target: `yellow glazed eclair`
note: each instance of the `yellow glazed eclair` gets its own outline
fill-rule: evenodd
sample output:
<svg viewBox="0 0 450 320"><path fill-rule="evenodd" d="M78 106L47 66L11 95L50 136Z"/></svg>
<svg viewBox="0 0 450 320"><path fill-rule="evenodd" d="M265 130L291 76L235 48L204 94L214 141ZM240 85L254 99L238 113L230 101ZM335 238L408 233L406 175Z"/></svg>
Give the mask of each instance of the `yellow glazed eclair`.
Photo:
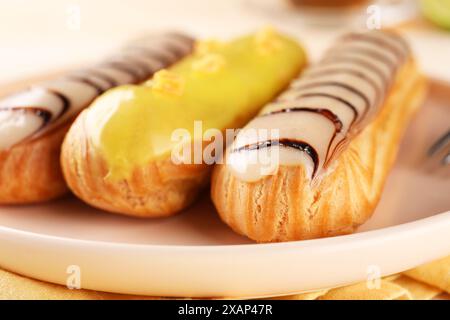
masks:
<svg viewBox="0 0 450 320"><path fill-rule="evenodd" d="M209 180L210 166L201 159L197 162L176 161L173 155L180 145L200 144L203 149L205 136L196 137L195 126L199 121L205 133L209 128L220 132L243 125L257 113L261 107L288 85L305 64L304 52L297 42L269 28L252 35L245 36L229 42L205 41L197 44L197 50L191 55L168 69L158 72L151 81L139 86L123 86L109 91L98 99L78 117L68 133L63 145L61 161L66 181L73 192L84 201L98 208L117 213L142 217L155 217L166 216L176 213L191 203L199 191ZM188 135L188 139L178 140L174 138L180 130Z"/></svg>
<svg viewBox="0 0 450 320"><path fill-rule="evenodd" d="M215 166L212 178L212 199L222 220L237 232L259 242L288 241L333 236L352 232L370 217L380 197L387 174L394 161L402 134L414 112L419 107L424 95L425 83L417 68L407 43L398 35L390 31L371 31L345 35L328 51L320 62L307 70L284 92L275 100L263 108L259 115L248 123L225 153L225 164Z"/></svg>
<svg viewBox="0 0 450 320"><path fill-rule="evenodd" d="M106 90L119 85L142 82L150 78L155 72L176 62L192 51L193 39L185 35L176 33L159 33L150 35L125 47L103 61L86 69L75 71L45 82L35 84L26 89L0 99L0 204L19 204L45 201L59 196L68 191L60 166L60 152L63 139L71 123L80 111Z"/></svg>

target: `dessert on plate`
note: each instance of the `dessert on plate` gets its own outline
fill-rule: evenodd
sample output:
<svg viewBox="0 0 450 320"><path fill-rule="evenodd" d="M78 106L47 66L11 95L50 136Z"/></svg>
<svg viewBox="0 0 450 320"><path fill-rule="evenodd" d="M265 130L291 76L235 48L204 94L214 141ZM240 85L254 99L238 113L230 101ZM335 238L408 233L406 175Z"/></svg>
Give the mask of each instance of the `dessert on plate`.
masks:
<svg viewBox="0 0 450 320"><path fill-rule="evenodd" d="M65 178L70 188L79 198L96 207L112 212L141 217L155 217L168 216L180 211L194 201L198 193L209 181L212 164L203 158L210 141L220 137L226 129L238 128L250 120L264 104L270 101L296 77L306 62L304 51L296 41L270 28L266 28L256 33L225 42L210 40L197 43L195 52L176 64L155 74L153 79L141 85L126 85L110 90L102 95L88 108L81 113L70 129L63 144L61 161ZM199 145L201 154L177 152L191 146L191 152ZM200 121L202 128L199 136L194 128Z"/></svg>
<svg viewBox="0 0 450 320"><path fill-rule="evenodd" d="M333 236L352 232L370 217L380 197L386 177L394 161L402 135L408 123L424 98L425 82L418 70L409 46L402 37L391 31L372 31L344 35L327 52L321 61L308 69L297 79L276 99L265 106L259 114L245 126L225 153L225 164L218 164L213 171L211 196L221 219L235 231L259 242L288 241ZM262 130L270 130L276 133L275 137L253 134Z"/></svg>

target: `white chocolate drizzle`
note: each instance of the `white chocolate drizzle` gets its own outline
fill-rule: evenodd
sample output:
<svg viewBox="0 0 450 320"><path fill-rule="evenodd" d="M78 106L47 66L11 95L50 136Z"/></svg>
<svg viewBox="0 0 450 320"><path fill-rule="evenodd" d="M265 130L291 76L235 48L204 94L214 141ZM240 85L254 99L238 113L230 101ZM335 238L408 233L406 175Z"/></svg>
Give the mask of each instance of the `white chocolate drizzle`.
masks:
<svg viewBox="0 0 450 320"><path fill-rule="evenodd" d="M303 164L312 179L323 173L345 148L351 139L357 134L377 115L396 76L398 70L410 55L409 47L401 37L388 31L371 31L364 33L351 33L340 38L335 45L330 48L318 64L309 68L297 79L292 82L289 88L273 102L264 107L260 114L249 123L238 135L226 154L226 163L236 177L247 182L257 181L267 175L275 172L279 165L296 165ZM266 130L277 132L276 139L247 132ZM262 154L272 148L270 156L271 162L268 169L267 154Z"/></svg>
<svg viewBox="0 0 450 320"><path fill-rule="evenodd" d="M33 85L26 89L0 99L0 150L8 149L22 142L37 138L56 127L69 121L103 92L113 87L121 85L139 83L148 79L157 71L174 63L186 56L193 50L194 40L187 35L171 32L154 34L134 42L123 48L116 54L87 69L72 72L56 79Z"/></svg>

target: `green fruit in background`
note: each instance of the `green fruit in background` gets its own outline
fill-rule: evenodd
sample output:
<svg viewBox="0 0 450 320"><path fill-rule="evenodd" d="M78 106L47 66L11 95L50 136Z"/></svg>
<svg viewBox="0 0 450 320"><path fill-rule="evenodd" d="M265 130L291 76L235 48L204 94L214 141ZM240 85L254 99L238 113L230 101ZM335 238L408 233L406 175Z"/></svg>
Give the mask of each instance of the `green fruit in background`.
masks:
<svg viewBox="0 0 450 320"><path fill-rule="evenodd" d="M425 17L437 25L444 28L450 30L450 0L421 0L420 3L422 11Z"/></svg>

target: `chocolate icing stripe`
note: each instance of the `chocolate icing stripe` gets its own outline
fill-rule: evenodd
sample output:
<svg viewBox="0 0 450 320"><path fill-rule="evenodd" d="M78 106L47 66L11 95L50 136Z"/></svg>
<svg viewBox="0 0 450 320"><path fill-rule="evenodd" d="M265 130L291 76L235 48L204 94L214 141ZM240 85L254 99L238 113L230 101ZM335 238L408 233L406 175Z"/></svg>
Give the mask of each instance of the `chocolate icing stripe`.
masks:
<svg viewBox="0 0 450 320"><path fill-rule="evenodd" d="M153 73L153 70L152 70L143 62L137 60L137 58L135 58L126 56L124 57L111 60L109 63L116 63L124 66L130 68L128 69L133 70L135 68L141 69L142 71L142 75L139 75L140 79L144 74L146 76ZM139 73L135 72L137 76L138 74Z"/></svg>
<svg viewBox="0 0 450 320"><path fill-rule="evenodd" d="M348 35L344 37L344 40L351 41L356 40L354 39L372 43L384 47L382 48L386 48L395 55L399 60L403 60L405 59L407 54L407 50L402 51L398 49L399 48L382 38L380 38L374 37L369 35L371 34L365 34L367 35L354 33ZM403 42L402 45L403 47Z"/></svg>
<svg viewBox="0 0 450 320"><path fill-rule="evenodd" d="M367 77L364 73L348 68L339 68L341 69L327 70L322 70L312 71L306 75L305 74L305 78L310 78L314 79L314 78L329 74L339 74L341 73L346 74L350 74L361 79L365 81L375 90L376 94L376 98L377 104L381 101L380 100L384 94L384 88L380 88L371 78Z"/></svg>
<svg viewBox="0 0 450 320"><path fill-rule="evenodd" d="M339 87L351 92L356 95L363 99L365 103L365 108L364 112L360 118L364 118L367 113L369 109L371 104L368 97L363 93L357 89L351 86L335 81L317 81L319 82L312 83L305 85L299 85L292 89L299 90L308 89L319 88L323 86L332 86Z"/></svg>
<svg viewBox="0 0 450 320"><path fill-rule="evenodd" d="M338 116L331 111L325 108L321 108L301 107L288 107L290 108L286 108L277 110L267 113L261 115L260 117L264 117L278 114L294 112L307 112L316 113L324 117L332 122L335 127L336 131L336 132L340 132L342 129L343 125L341 121Z"/></svg>
<svg viewBox="0 0 450 320"><path fill-rule="evenodd" d="M51 88L40 87L39 89L44 91L57 97L59 98L62 103L62 107L61 112L52 120L54 121L58 119L64 115L68 110L70 107L70 103L71 105L69 98L67 97L62 93L56 90L50 89Z"/></svg>
<svg viewBox="0 0 450 320"><path fill-rule="evenodd" d="M170 51L174 52L177 57L178 58L179 58L185 55L185 50L182 49L178 46L170 43L166 43L168 44L165 44L165 48L166 48Z"/></svg>
<svg viewBox="0 0 450 320"><path fill-rule="evenodd" d="M395 41L401 45L404 49L407 54L409 54L411 50L409 45L405 39L397 33L395 32L386 32L385 31L384 36L388 37L394 41Z"/></svg>
<svg viewBox="0 0 450 320"><path fill-rule="evenodd" d="M384 81L389 87L390 82L391 82L389 78L383 72L383 71L374 64L365 60L361 59L357 57L346 55L342 55L338 56L330 56L326 57L320 62L324 65L334 63L344 62L357 64L370 70L378 74ZM393 73L392 69L390 73Z"/></svg>
<svg viewBox="0 0 450 320"><path fill-rule="evenodd" d="M343 124L339 117L331 111L325 108L298 107L292 107L278 110L268 113L261 115L264 116L268 116L285 113L298 112L308 112L317 114L323 116L333 124L335 128L335 131L328 145L325 158L325 162L329 158L331 146L335 139L337 134L341 132L343 127Z"/></svg>
<svg viewBox="0 0 450 320"><path fill-rule="evenodd" d="M397 70L397 66L396 64L385 57L381 55L377 54L371 54L375 52L368 50L361 49L359 50L350 50L352 51L344 50L340 50L329 56L325 56L325 61L332 59L340 60L344 58L350 57L353 59L357 58L358 54L360 56L366 56L364 57L369 58L372 60L377 61L383 64L388 67L391 73L393 73ZM374 63L373 66L375 66Z"/></svg>
<svg viewBox="0 0 450 320"><path fill-rule="evenodd" d="M318 168L319 158L318 154L314 148L309 144L300 140L283 138L284 139L272 140L267 140L243 146L232 150L231 153L235 153L243 151L247 151L258 150L266 148L270 148L273 146L278 146L292 148L301 151L305 152L312 160L314 165L313 174L312 174L314 178Z"/></svg>
<svg viewBox="0 0 450 320"><path fill-rule="evenodd" d="M357 120L359 114L358 111L354 105L348 101L335 95L326 93L318 92L308 92L308 93L297 95L296 98L320 97L325 97L339 102L348 107L352 110L354 116L350 126ZM279 100L276 102L283 102L288 101L290 100Z"/></svg>
<svg viewBox="0 0 450 320"><path fill-rule="evenodd" d="M136 58L128 57L130 58L126 57L129 62L130 63L137 66L138 68L142 69L145 74L146 78L150 76L155 72L154 68L149 67L148 64L143 61L139 60L139 58L135 57Z"/></svg>
<svg viewBox="0 0 450 320"><path fill-rule="evenodd" d="M361 54L371 58L380 62L388 66L390 70L395 71L397 67L397 64L393 61L392 61L385 56L373 50L368 49L358 48L359 49L354 48L351 53ZM340 51L336 52L336 56L339 57L339 54L343 52L347 52L349 51L339 50Z"/></svg>
<svg viewBox="0 0 450 320"><path fill-rule="evenodd" d="M52 117L52 113L51 112L40 107L36 107L31 106L27 107L12 107L0 108L0 112L5 111L15 111L19 112L30 113L30 112L34 114L42 119L43 123L41 127L43 127L50 121Z"/></svg>
<svg viewBox="0 0 450 320"><path fill-rule="evenodd" d="M97 84L88 77L79 76L71 75L73 76L69 76L65 79L72 81L74 81L85 84L90 86L96 90L98 95L99 95L105 91L102 87Z"/></svg>
<svg viewBox="0 0 450 320"><path fill-rule="evenodd" d="M98 70L91 69L86 71L86 74L90 74L103 80L106 82L107 82L110 87L113 87L118 85L118 82L114 79Z"/></svg>
<svg viewBox="0 0 450 320"><path fill-rule="evenodd" d="M167 65L171 63L172 61L172 59L168 57L168 56L149 48L139 47L133 47L135 48L130 49L138 52L142 52L145 56L156 59L156 60L160 61L164 64Z"/></svg>
<svg viewBox="0 0 450 320"><path fill-rule="evenodd" d="M323 68L311 69L306 75L305 73L305 78L322 76L330 74L350 74L366 81L378 92L381 93L385 89L382 85L381 87L371 78L367 76L361 71L350 68L344 67L333 67L329 68ZM384 83L381 77L380 79Z"/></svg>
<svg viewBox="0 0 450 320"><path fill-rule="evenodd" d="M353 69L348 67L338 66L333 66L332 63L330 67L330 65L321 66L320 68L312 68L309 72L305 73L305 77L312 75L322 75L333 74L346 73L350 73L356 76L367 79L367 80L372 82L372 85L378 87L378 89L382 94L387 90L388 84L384 77L379 73L369 68L362 67L369 70L375 74L383 84L381 87L376 84L374 80L366 76L362 71ZM343 63L341 62L335 61L338 63Z"/></svg>
<svg viewBox="0 0 450 320"><path fill-rule="evenodd" d="M134 82L139 82L141 79L140 75L134 70L127 65L128 64L117 62L109 62L102 64L103 66L118 70L127 74L131 76L133 80L131 81Z"/></svg>

